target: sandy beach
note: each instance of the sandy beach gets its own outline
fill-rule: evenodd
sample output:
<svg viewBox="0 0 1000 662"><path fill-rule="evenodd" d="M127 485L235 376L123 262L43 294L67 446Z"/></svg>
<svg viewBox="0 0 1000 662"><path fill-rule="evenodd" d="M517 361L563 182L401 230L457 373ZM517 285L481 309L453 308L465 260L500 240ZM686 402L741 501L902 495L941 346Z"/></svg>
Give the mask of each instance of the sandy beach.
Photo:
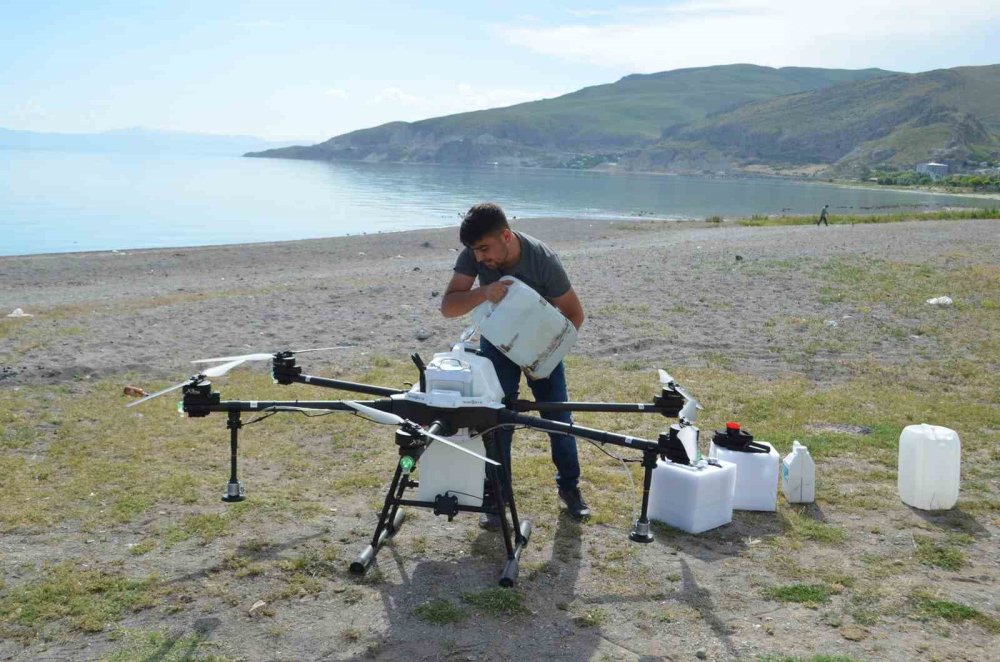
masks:
<svg viewBox="0 0 1000 662"><path fill-rule="evenodd" d="M33 317L0 318L0 468L7 497L0 511L0 660L80 659L675 660L989 660L1000 633L996 536L1000 533L996 444L1000 439L996 392L1000 224L987 219L828 226L743 227L732 223L529 219L515 225L558 251L588 315L568 367L570 394L581 399L647 400L655 394L657 366L679 376L705 404L702 441L734 416L785 453L798 438L816 453L819 479L817 504L791 507L779 496L778 512L736 512L732 524L694 536L657 524L651 546L627 541L636 498L622 465L582 444L583 488L597 515L583 526L560 514L544 435L518 432L513 470L520 509L536 523L516 592L493 594L502 552L497 536L479 531L473 517L446 518L415 510L365 579L348 574L347 565L370 534L397 453L385 431L354 417L277 417L244 432L240 456L250 499L234 506L218 501L229 467L224 418L178 419L169 396L126 411L122 386L161 389L194 373L191 359L342 344L344 349L302 359L309 373L395 385L414 377L408 354L445 351L467 322L440 316L439 305L459 248L456 228L265 244L0 258L0 313L19 308ZM955 510L930 513L904 506L896 494L896 441L903 426L926 421L953 426L963 436L962 496ZM328 397L304 386L271 386L263 361L213 383L233 397ZM626 416L583 415L583 424L649 437L665 423ZM926 305L925 298L953 296L952 307Z"/></svg>

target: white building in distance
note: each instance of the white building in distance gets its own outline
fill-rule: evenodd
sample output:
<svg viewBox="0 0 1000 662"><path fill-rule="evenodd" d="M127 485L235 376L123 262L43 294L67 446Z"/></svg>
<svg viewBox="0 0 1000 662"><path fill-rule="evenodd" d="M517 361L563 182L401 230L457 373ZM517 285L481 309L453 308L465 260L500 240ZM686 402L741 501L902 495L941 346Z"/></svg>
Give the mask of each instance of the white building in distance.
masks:
<svg viewBox="0 0 1000 662"><path fill-rule="evenodd" d="M916 167L916 173L925 174L929 175L932 179L936 180L947 175L949 169L948 165L935 162L920 163Z"/></svg>

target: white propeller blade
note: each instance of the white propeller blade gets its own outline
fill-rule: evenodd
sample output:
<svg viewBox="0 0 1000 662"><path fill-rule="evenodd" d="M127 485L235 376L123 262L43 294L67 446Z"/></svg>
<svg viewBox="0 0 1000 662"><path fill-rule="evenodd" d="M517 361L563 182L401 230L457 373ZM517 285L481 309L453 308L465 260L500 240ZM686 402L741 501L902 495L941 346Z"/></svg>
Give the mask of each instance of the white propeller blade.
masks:
<svg viewBox="0 0 1000 662"><path fill-rule="evenodd" d="M271 359L277 352L266 353L265 352L234 356L220 357L191 361L191 363L207 363L225 361L230 361L238 359L242 359L246 361L258 361ZM313 348L291 351L290 353L294 355L304 353L349 348L346 346L332 346L334 347Z"/></svg>
<svg viewBox="0 0 1000 662"><path fill-rule="evenodd" d="M229 362L209 368L200 374L206 377L217 377L222 376L229 372L232 369L240 365L246 361L246 359L241 357Z"/></svg>
<svg viewBox="0 0 1000 662"><path fill-rule="evenodd" d="M700 404L686 389L679 385L669 373L662 369L658 369L659 379L662 385L666 388L672 389L683 397L687 401L677 416L693 423L697 415L697 410L704 410Z"/></svg>
<svg viewBox="0 0 1000 662"><path fill-rule="evenodd" d="M313 348L298 350L294 350L290 353L297 355L297 354L320 351L325 351L343 349L347 349L351 346L331 346L333 347Z"/></svg>
<svg viewBox="0 0 1000 662"><path fill-rule="evenodd" d="M404 419L392 413L383 411L352 401L345 401L345 404L353 408L361 414L373 421L378 423L390 425L399 425L405 422Z"/></svg>
<svg viewBox="0 0 1000 662"><path fill-rule="evenodd" d="M477 453L455 443L444 437L423 430L422 433L434 440L442 443L455 449L465 453L480 460L495 466L500 466L500 463Z"/></svg>
<svg viewBox="0 0 1000 662"><path fill-rule="evenodd" d="M405 419L391 413L382 411L353 401L345 401L345 404L353 408L366 417L375 422L386 424L399 425L405 423ZM421 430L422 434L430 438L476 458L480 460L499 467L500 463L461 446L444 437L429 432L425 430Z"/></svg>
<svg viewBox="0 0 1000 662"><path fill-rule="evenodd" d="M232 369L245 362L246 359L242 358L209 368L199 375L199 377L220 377L226 374ZM128 408L139 404L180 388L193 381L190 379L133 402L125 406Z"/></svg>
<svg viewBox="0 0 1000 662"><path fill-rule="evenodd" d="M182 387L191 380L188 380L165 389L132 402L126 405L126 409L132 407Z"/></svg>
<svg viewBox="0 0 1000 662"><path fill-rule="evenodd" d="M678 414L678 418L693 424L697 418L697 411L702 409L701 405L695 400L689 398Z"/></svg>
<svg viewBox="0 0 1000 662"><path fill-rule="evenodd" d="M266 360L272 358L274 354L266 353L256 353L239 356L220 357L190 361L196 364L202 363L225 362L231 361L239 359L246 361L253 361Z"/></svg>

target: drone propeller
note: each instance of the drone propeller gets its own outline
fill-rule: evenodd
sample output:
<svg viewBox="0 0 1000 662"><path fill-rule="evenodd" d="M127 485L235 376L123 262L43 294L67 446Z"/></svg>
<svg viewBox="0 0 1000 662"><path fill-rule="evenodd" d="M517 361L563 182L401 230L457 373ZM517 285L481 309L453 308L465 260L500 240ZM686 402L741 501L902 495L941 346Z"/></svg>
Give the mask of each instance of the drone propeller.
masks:
<svg viewBox="0 0 1000 662"><path fill-rule="evenodd" d="M695 398L683 387L676 383L673 377L663 369L658 369L660 383L667 389L673 390L682 396L687 401L679 413L679 417L692 422L695 420L698 410L704 409Z"/></svg>
<svg viewBox="0 0 1000 662"><path fill-rule="evenodd" d="M185 381L130 403L125 407L131 407L178 389L190 383L196 382L203 378L216 377L220 377L226 374L232 369L245 362L246 359L240 358L229 362L211 367L207 369L203 372Z"/></svg>
<svg viewBox="0 0 1000 662"><path fill-rule="evenodd" d="M375 422L390 425L404 425L409 424L417 427L416 425L397 415L390 412L386 412L352 401L344 401L347 405L353 408L361 415ZM459 445L442 436L420 429L419 433L423 435L474 457L478 459L496 466L501 465L497 462Z"/></svg>
<svg viewBox="0 0 1000 662"><path fill-rule="evenodd" d="M191 361L191 363L208 363L226 361L231 361L239 359L246 361L258 361L272 359L277 353L294 355L311 352L332 350L339 349L346 349L348 346L335 346L333 347L313 348L283 352L259 353L254 353L237 356L220 357Z"/></svg>

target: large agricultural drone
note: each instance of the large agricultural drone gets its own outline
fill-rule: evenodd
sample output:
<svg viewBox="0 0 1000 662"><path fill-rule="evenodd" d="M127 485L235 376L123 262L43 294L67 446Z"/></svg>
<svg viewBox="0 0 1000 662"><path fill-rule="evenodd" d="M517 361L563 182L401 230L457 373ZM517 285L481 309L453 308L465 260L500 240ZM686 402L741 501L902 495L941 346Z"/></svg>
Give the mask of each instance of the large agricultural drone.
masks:
<svg viewBox="0 0 1000 662"><path fill-rule="evenodd" d="M439 353L426 365L417 354L410 355L419 370L419 380L409 391L307 375L297 363L296 354L318 350L283 351L223 357L192 362L217 364L181 383L130 403L129 407L181 388L180 410L190 417L203 417L215 412L227 412L230 437L230 476L223 502L242 501L246 496L237 475L238 436L243 412L353 413L377 423L396 425L395 441L400 455L371 540L350 565L351 572L363 575L372 564L382 544L399 530L405 514L401 506L426 507L450 520L460 512L497 514L507 557L499 585L512 587L518 575L520 556L532 533L531 521L519 518L514 498L510 469L498 460L502 457L494 431L506 426L569 434L599 443L640 451L644 473L641 510L628 537L638 543L652 542L647 512L652 474L659 457L684 464L692 463L698 433L693 424L700 405L671 376L660 369L661 392L649 403L541 402L505 398L492 362L466 343L466 336L448 352ZM262 401L222 400L209 381L246 362L270 360L274 381L284 385L298 383L376 396L375 400L320 400ZM542 418L524 412L546 413L559 411L655 413L680 419L654 441ZM417 490L416 499L403 497L408 490ZM412 475L420 462L419 481Z"/></svg>

